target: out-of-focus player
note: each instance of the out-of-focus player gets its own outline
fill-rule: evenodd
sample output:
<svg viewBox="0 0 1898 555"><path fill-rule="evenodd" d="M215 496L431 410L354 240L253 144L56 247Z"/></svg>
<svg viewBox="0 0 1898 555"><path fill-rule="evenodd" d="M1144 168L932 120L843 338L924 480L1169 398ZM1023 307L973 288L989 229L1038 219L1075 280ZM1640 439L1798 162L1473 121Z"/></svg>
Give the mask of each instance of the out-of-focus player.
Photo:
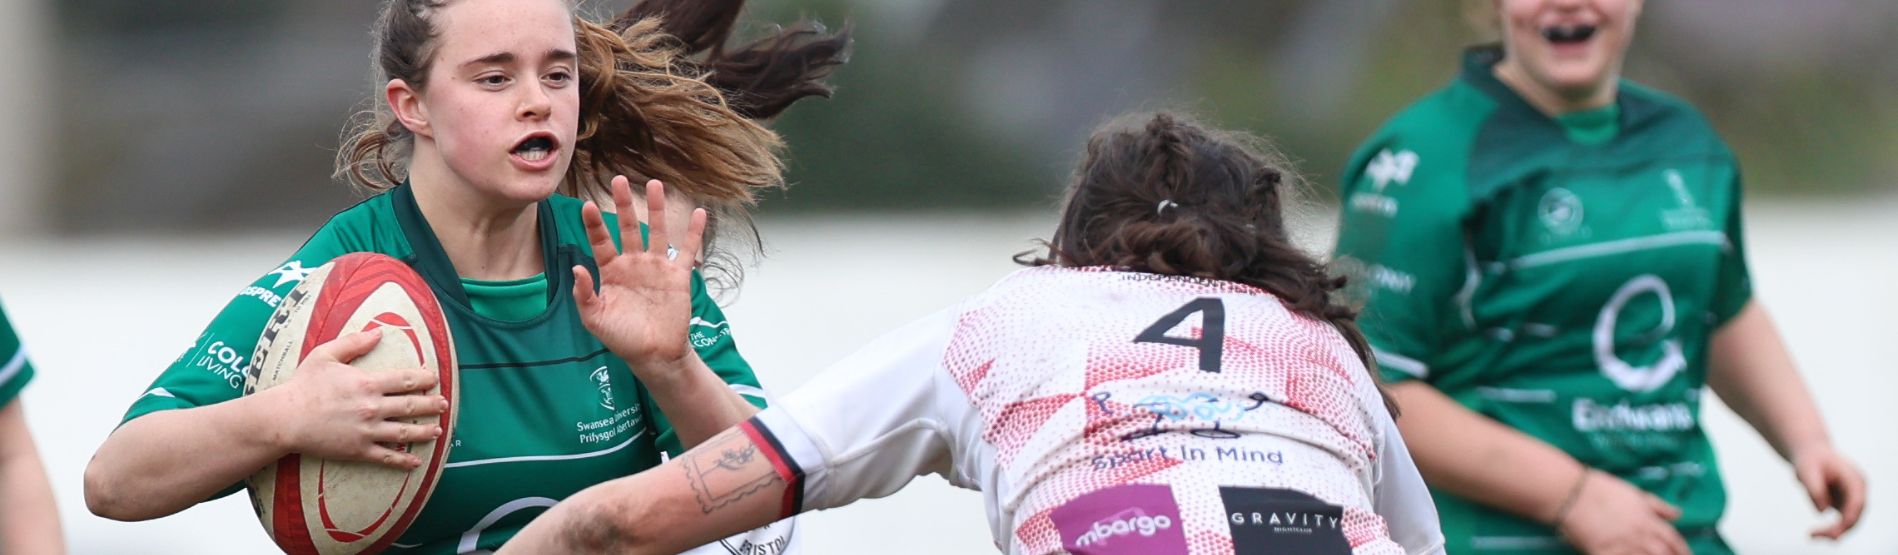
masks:
<svg viewBox="0 0 1898 555"><path fill-rule="evenodd" d="M0 307L0 553L63 553L65 548L52 490L34 441L26 424L20 393L33 376L34 371L24 346Z"/></svg>

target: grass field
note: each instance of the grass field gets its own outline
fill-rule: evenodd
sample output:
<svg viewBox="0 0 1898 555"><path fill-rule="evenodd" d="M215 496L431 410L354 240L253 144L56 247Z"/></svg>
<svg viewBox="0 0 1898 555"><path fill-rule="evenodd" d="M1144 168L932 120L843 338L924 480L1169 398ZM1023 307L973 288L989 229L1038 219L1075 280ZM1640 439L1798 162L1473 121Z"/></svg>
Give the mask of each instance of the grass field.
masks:
<svg viewBox="0 0 1898 555"><path fill-rule="evenodd" d="M81 482L84 465L132 399L197 336L199 329L242 285L278 264L303 236L278 234L214 240L171 237L116 237L57 242L0 238L0 292L41 373L24 395L32 427L50 467L70 545L75 553L261 553L272 548L242 495L222 499L155 522L121 524L91 516L83 506ZM1889 316L1898 312L1898 196L1819 204L1755 204L1747 216L1756 291L1775 315L1820 402L1841 449L1864 466L1872 482L1871 508L1857 531L1840 544L1808 543L1804 532L1818 522L1783 462L1725 407L1711 406L1705 419L1718 447L1732 502L1723 528L1735 545L1748 554L1843 553L1874 555L1898 553L1898 513L1884 508L1898 499L1898 442L1888 426L1898 421L1898 330ZM750 273L743 292L729 309L740 346L769 388L787 392L807 381L821 368L889 329L984 288L1013 267L1007 258L1052 228L1050 216L966 215L813 217L762 221L771 257ZM949 488L940 478L925 477L895 496L805 518L799 530L807 553L993 553L978 494ZM1328 243L1326 223L1308 226L1315 243Z"/></svg>

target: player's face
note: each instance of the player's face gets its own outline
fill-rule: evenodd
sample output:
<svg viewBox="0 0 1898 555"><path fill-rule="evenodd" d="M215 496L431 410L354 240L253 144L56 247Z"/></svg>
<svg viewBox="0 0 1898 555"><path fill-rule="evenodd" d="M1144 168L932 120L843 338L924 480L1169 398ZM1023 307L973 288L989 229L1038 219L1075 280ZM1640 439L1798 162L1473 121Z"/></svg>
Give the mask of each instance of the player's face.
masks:
<svg viewBox="0 0 1898 555"><path fill-rule="evenodd" d="M514 201L536 202L554 193L571 161L578 119L579 99L575 36L571 12L563 0L458 0L438 12L433 22L439 35L427 89L422 96L437 152L460 181L487 194Z"/></svg>
<svg viewBox="0 0 1898 555"><path fill-rule="evenodd" d="M1620 68L1642 5L1642 0L1497 0L1507 56L1535 83L1559 95L1572 98L1586 97L1612 84L1620 75Z"/></svg>

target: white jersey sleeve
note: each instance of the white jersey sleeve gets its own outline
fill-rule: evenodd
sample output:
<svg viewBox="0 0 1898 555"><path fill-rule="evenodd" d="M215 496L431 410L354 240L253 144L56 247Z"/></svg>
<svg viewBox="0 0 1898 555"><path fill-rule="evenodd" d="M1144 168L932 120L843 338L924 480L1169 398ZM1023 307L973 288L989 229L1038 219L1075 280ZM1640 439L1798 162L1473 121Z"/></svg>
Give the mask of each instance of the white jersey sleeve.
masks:
<svg viewBox="0 0 1898 555"><path fill-rule="evenodd" d="M860 499L892 495L919 474L937 473L964 487L970 485L966 477L951 476L953 435L968 411L966 398L951 381L940 369L943 352L955 327L955 312L943 311L894 331L825 371L820 378L789 394L742 426L767 452L789 483L784 514L838 507Z"/></svg>
<svg viewBox="0 0 1898 555"><path fill-rule="evenodd" d="M1379 451L1376 482L1373 489L1374 511L1386 521L1390 539L1400 545L1409 555L1435 555L1444 553L1445 541L1434 502L1413 461L1398 429L1388 412L1379 410L1379 431L1382 440Z"/></svg>

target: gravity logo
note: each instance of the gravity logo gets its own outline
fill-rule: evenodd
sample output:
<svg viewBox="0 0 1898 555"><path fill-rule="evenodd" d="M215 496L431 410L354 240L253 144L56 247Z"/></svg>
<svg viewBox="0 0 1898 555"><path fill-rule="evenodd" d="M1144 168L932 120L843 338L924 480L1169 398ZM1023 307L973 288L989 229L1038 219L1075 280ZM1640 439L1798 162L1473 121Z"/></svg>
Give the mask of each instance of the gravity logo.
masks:
<svg viewBox="0 0 1898 555"><path fill-rule="evenodd" d="M1220 491L1236 553L1293 553L1319 555L1349 555L1353 550L1341 531L1343 508L1326 502L1304 492L1286 489L1237 487L1221 487Z"/></svg>

